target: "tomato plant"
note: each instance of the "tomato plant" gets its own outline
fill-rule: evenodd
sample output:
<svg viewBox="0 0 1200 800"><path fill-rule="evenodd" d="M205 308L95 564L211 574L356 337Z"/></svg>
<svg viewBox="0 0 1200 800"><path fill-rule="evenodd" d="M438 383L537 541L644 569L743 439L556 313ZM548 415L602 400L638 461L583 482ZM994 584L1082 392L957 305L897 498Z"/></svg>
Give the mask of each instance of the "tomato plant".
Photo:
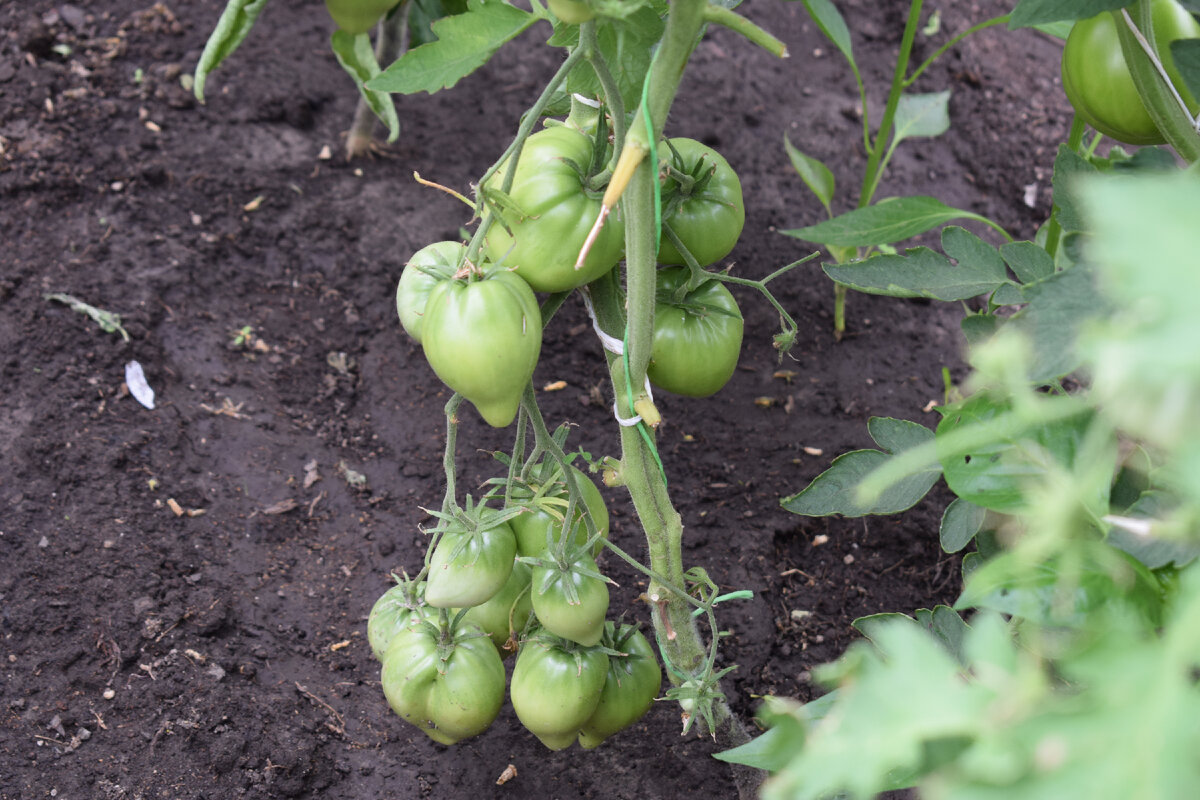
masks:
<svg viewBox="0 0 1200 800"><path fill-rule="evenodd" d="M542 632L523 643L513 670L510 692L513 708L522 724L551 750L563 750L574 742L580 729L596 711L607 679L609 657L602 648L585 647Z"/></svg>
<svg viewBox="0 0 1200 800"><path fill-rule="evenodd" d="M452 278L457 269L466 248L460 242L443 241L433 243L421 249L407 262L397 285L396 296L397 312L403 328L416 342L421 343L421 329L430 293L438 283Z"/></svg>
<svg viewBox="0 0 1200 800"><path fill-rule="evenodd" d="M510 525L499 519L497 512L480 505L474 512L464 512L449 522L432 554L424 599L431 607L444 608L475 606L485 602L501 591L510 578L516 553L516 541Z"/></svg>
<svg viewBox="0 0 1200 800"><path fill-rule="evenodd" d="M694 397L704 397L715 393L727 383L737 366L743 333L743 319L739 308L731 293L717 279L709 279L677 300L676 295L692 275L687 268L669 267L658 271L658 297L655 310L653 342L647 374L655 385L677 394Z"/></svg>
<svg viewBox="0 0 1200 800"><path fill-rule="evenodd" d="M1117 22L1112 13L1104 12L1093 17L1077 21L1068 36L1062 58L1062 78L1064 91L1078 114L1096 130L1120 142L1141 145L1159 144L1166 141L1144 106L1123 54L1117 31ZM1188 91L1171 54L1170 43L1179 39L1200 37L1200 26L1188 11L1173 0L1154 0L1152 7L1154 48L1172 82L1193 114L1197 109L1197 102Z"/></svg>
<svg viewBox="0 0 1200 800"><path fill-rule="evenodd" d="M441 281L431 289L420 331L426 359L441 380L472 402L486 422L495 427L504 427L513 421L525 386L531 377L540 352L542 333L540 309L529 286L514 274L499 268L491 268L477 279Z"/></svg>
<svg viewBox="0 0 1200 800"><path fill-rule="evenodd" d="M663 222L679 239L700 266L712 264L727 256L736 244L744 226L745 212L740 179L723 156L701 142L688 138L673 138L664 143L659 152L664 165ZM684 265L686 261L669 236L663 236L657 260L666 265Z"/></svg>
<svg viewBox="0 0 1200 800"><path fill-rule="evenodd" d="M327 10L340 29L351 34L367 33L385 14L398 4L401 0L325 0Z"/></svg>
<svg viewBox="0 0 1200 800"><path fill-rule="evenodd" d="M597 708L579 730L579 742L584 749L595 748L609 737L630 726L644 715L652 705L661 687L662 674L653 650L646 638L635 625L624 624L617 628L611 623L607 623L603 644L622 655L609 655L608 671Z"/></svg>
<svg viewBox="0 0 1200 800"><path fill-rule="evenodd" d="M384 655L381 679L384 693L391 708L400 716L423 731L434 741L448 745L481 733L491 725L503 704L505 684L505 671L501 658L487 635L474 625L461 625L454 631L424 623L398 631Z"/></svg>
<svg viewBox="0 0 1200 800"><path fill-rule="evenodd" d="M600 198L587 190L586 180L595 156L592 137L564 125L558 125L529 136L522 149L507 197L497 203L496 223L488 230L485 249L488 259L512 269L537 292L566 291L590 282L612 269L621 257L623 244L622 227L615 221L601 231L582 267L575 269L576 258L599 212ZM484 194L500 190L508 165L506 161L484 187Z"/></svg>

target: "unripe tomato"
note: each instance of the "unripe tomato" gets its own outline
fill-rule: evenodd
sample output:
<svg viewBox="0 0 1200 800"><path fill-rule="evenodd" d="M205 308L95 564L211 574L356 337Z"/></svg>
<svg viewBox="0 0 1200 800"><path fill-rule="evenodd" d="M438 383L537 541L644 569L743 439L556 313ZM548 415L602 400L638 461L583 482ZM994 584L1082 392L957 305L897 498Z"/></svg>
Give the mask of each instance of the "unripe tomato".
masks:
<svg viewBox="0 0 1200 800"><path fill-rule="evenodd" d="M745 213L740 180L725 158L708 146L690 138L674 138L659 148L660 160L692 182L689 187L669 177L664 181L663 202L663 223L671 227L700 266L712 264L727 256L736 244L744 227ZM658 257L660 263L670 265L684 265L686 260L665 234L661 239Z"/></svg>
<svg viewBox="0 0 1200 800"><path fill-rule="evenodd" d="M397 584L382 595L373 606L368 619L367 629L369 645L376 659L381 660L391 640L399 631L419 624L427 617L429 609L423 598L425 583L421 582L414 590L406 583Z"/></svg>
<svg viewBox="0 0 1200 800"><path fill-rule="evenodd" d="M425 602L436 608L448 608L476 606L489 600L504 587L512 571L516 552L516 540L508 522L495 522L497 512L483 507L467 524L456 520L443 534L432 554L425 593Z"/></svg>
<svg viewBox="0 0 1200 800"><path fill-rule="evenodd" d="M527 511L509 520L516 536L518 553L523 556L536 557L548 553L547 541L557 542L562 532L568 494L566 484L560 479L542 495L542 506L528 505L539 487L535 485L517 488L513 494L513 502L518 505L526 505ZM584 503L602 537L607 537L609 528L609 516L604 500L594 482L583 472L572 466L571 470L582 494ZM575 532L574 544L583 545L588 539L588 528L583 519L584 510L577 505L572 528ZM602 545L598 544L592 555L596 556Z"/></svg>
<svg viewBox="0 0 1200 800"><path fill-rule="evenodd" d="M431 289L421 332L424 355L440 379L475 405L484 420L494 427L506 427L515 418L525 386L532 376L539 355L542 338L541 314L534 295L527 284L515 275L503 269L492 268L477 280L446 280Z"/></svg>
<svg viewBox="0 0 1200 800"><path fill-rule="evenodd" d="M581 574L573 570L564 570L556 565L551 567L535 566L531 572L533 611L544 628L551 633L579 644L590 646L599 643L604 630L604 620L610 601L607 583L601 579ZM576 552L570 556L575 566L594 571L599 570L593 558L586 553Z"/></svg>
<svg viewBox="0 0 1200 800"><path fill-rule="evenodd" d="M540 131L527 139L521 152L509 196L518 208L497 208L498 218L488 231L485 247L487 259L513 269L537 292L566 291L599 278L613 268L621 257L624 244L623 227L615 216L610 217L594 242L581 270L574 269L576 259L599 213L600 197L586 193L582 171L589 167L593 158L593 139L573 128L561 125ZM500 190L508 164L507 160L484 187Z"/></svg>
<svg viewBox="0 0 1200 800"><path fill-rule="evenodd" d="M1077 21L1068 36L1062 56L1062 76L1064 91L1078 114L1097 131L1118 141L1138 145L1162 144L1165 140L1142 103L1122 52L1114 17L1107 11L1094 17ZM1197 109L1197 102L1187 90L1171 55L1169 44L1176 39L1200 37L1200 26L1187 10L1173 0L1154 0L1151 8L1154 30L1154 47L1174 85L1194 115Z"/></svg>
<svg viewBox="0 0 1200 800"><path fill-rule="evenodd" d="M397 312L404 330L417 342L421 343L421 329L430 293L437 284L452 277L465 247L461 242L441 241L429 245L416 252L405 266L397 286L396 297Z"/></svg>
<svg viewBox="0 0 1200 800"><path fill-rule="evenodd" d="M704 397L713 394L726 384L737 367L743 331L743 318L731 293L717 279L709 280L687 294L682 304L672 300L675 291L689 279L689 270L680 266L658 270L658 287L651 358L647 374L654 385L677 394L694 397Z"/></svg>
<svg viewBox="0 0 1200 800"><path fill-rule="evenodd" d="M579 743L586 749L592 749L610 736L630 726L644 715L652 705L661 687L662 675L654 651L643 634L633 625L623 625L617 630L611 622L606 624L605 645L626 655L622 656L610 656L606 680L597 708L581 728L579 734Z"/></svg>
<svg viewBox="0 0 1200 800"><path fill-rule="evenodd" d="M510 649L508 645L524 626L532 612L531 585L531 566L518 560L513 566L510 576L499 592L482 604L469 608L463 619L465 623L475 624L488 634L501 656L506 657L515 652L515 646Z"/></svg>
<svg viewBox="0 0 1200 800"><path fill-rule="evenodd" d="M608 656L598 648L580 647L573 643L543 634L524 642L514 667L510 690L512 704L520 722L551 750L560 750L570 746L580 728L593 714L598 704L607 676Z"/></svg>
<svg viewBox="0 0 1200 800"><path fill-rule="evenodd" d="M505 670L501 659L490 639L474 625L460 626L448 644L440 645L441 635L433 625L423 624L399 632L393 639L384 655L381 679L384 693L392 709L404 719L419 728L436 742L449 745L482 732L493 722L504 702Z"/></svg>
<svg viewBox="0 0 1200 800"><path fill-rule="evenodd" d="M547 5L556 17L561 21L568 24L580 24L594 18L594 13L588 5L580 0L547 0Z"/></svg>
<svg viewBox="0 0 1200 800"><path fill-rule="evenodd" d="M368 32L385 14L398 4L399 0L325 0L328 12L341 30L354 35Z"/></svg>

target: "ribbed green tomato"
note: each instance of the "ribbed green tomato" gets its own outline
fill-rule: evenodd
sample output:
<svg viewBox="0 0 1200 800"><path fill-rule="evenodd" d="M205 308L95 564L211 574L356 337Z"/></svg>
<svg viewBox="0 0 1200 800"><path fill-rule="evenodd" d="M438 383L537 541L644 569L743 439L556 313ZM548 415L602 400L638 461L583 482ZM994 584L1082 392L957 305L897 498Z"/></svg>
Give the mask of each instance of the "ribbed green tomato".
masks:
<svg viewBox="0 0 1200 800"><path fill-rule="evenodd" d="M549 487L536 504L531 505L533 495L540 487L536 484L516 489L513 494L513 504L526 506L527 511L509 520L516 536L518 553L523 556L536 557L546 554L548 541L557 542L562 531L568 496L566 484L561 479ZM585 505L602 537L607 537L609 529L609 515L602 496L595 484L585 473L572 466L571 469ZM573 541L580 546L588 540L588 528L583 519L584 510L576 506L573 527L575 534ZM597 544L592 556L597 555L602 545Z"/></svg>
<svg viewBox="0 0 1200 800"><path fill-rule="evenodd" d="M416 342L421 343L421 330L430 293L437 284L452 277L456 269L465 246L461 242L441 241L429 245L416 252L405 266L397 286L396 295L397 312L403 328Z"/></svg>
<svg viewBox="0 0 1200 800"><path fill-rule="evenodd" d="M542 320L536 298L528 285L514 274L503 269L491 268L479 280L454 279L438 283L430 292L421 333L425 356L438 377L451 388L473 403L485 421L495 427L506 427L515 418L525 386L531 378L539 356L542 337Z"/></svg>
<svg viewBox="0 0 1200 800"><path fill-rule="evenodd" d="M384 654L381 678L384 693L391 708L404 719L419 728L436 742L449 745L483 732L495 719L503 703L505 684L505 670L501 659L489 637L474 625L460 625L449 644L439 647L441 636L434 625L424 624L398 632Z"/></svg>
<svg viewBox="0 0 1200 800"><path fill-rule="evenodd" d="M512 705L520 722L551 750L559 750L570 747L580 728L594 714L607 677L608 656L598 648L582 647L543 633L530 639L523 644L514 667L510 689Z"/></svg>
<svg viewBox="0 0 1200 800"><path fill-rule="evenodd" d="M604 620L610 601L607 583L598 578L581 574L573 569L564 570L556 566L534 566L531 578L533 611L544 628L551 633L582 645L590 646L599 643L604 630ZM598 568L592 556L576 551L568 556L572 561L572 566L597 572Z"/></svg>
<svg viewBox="0 0 1200 800"><path fill-rule="evenodd" d="M408 583L400 583L392 587L375 602L369 615L367 626L368 640L372 653L376 659L381 660L391 640L399 631L419 624L427 617L429 609L423 598L425 583L421 582L413 589Z"/></svg>
<svg viewBox="0 0 1200 800"><path fill-rule="evenodd" d="M617 630L611 622L606 624L606 633L602 643L625 656L610 656L606 680L597 708L579 731L579 743L586 749L592 749L609 737L633 724L649 710L660 690L662 676L654 651L642 633L633 625L623 625Z"/></svg>
<svg viewBox="0 0 1200 800"><path fill-rule="evenodd" d="M516 541L510 525L505 521L496 522L497 512L484 508L471 515L469 523L455 520L443 534L432 554L425 593L425 603L435 608L456 608L476 606L485 602L501 591L507 582L512 571L516 554Z"/></svg>
<svg viewBox="0 0 1200 800"><path fill-rule="evenodd" d="M669 177L664 180L663 205L663 223L670 226L701 267L712 264L727 256L735 246L744 227L745 213L741 183L736 173L719 153L698 141L686 138L674 138L659 148L660 161L684 176L683 181ZM665 233L661 240L658 257L660 263L668 265L683 265L687 262Z"/></svg>
<svg viewBox="0 0 1200 800"><path fill-rule="evenodd" d="M590 282L610 271L621 258L624 244L623 227L615 214L609 218L591 247L582 269L576 270L574 266L582 246L599 214L601 198L589 194L584 187L584 171L590 167L593 159L593 139L575 129L561 125L537 132L528 138L521 152L509 195L516 207L497 207L498 218L488 231L485 247L487 259L513 269L537 292L566 291ZM485 185L485 189L500 190L507 168L507 160Z"/></svg>
<svg viewBox="0 0 1200 800"><path fill-rule="evenodd" d="M506 657L515 652L515 635L520 633L532 612L531 585L531 566L518 560L513 566L510 576L499 592L482 604L469 608L463 619L464 622L476 624L488 634L501 656Z"/></svg>
<svg viewBox="0 0 1200 800"><path fill-rule="evenodd" d="M729 291L716 279L709 280L687 294L680 304L673 300L674 292L689 279L689 269L681 267L659 269L651 359L646 373L653 384L668 391L691 397L706 397L720 390L733 375L737 365L743 333L743 318L735 300Z"/></svg>
<svg viewBox="0 0 1200 800"><path fill-rule="evenodd" d="M341 30L354 35L368 32L385 14L398 4L399 0L325 0L328 11Z"/></svg>
<svg viewBox="0 0 1200 800"><path fill-rule="evenodd" d="M1123 54L1116 27L1116 21L1111 13L1104 12L1094 17L1077 21L1068 36L1062 55L1062 76L1064 91L1078 114L1097 131L1118 141L1138 145L1162 144L1165 140L1142 103ZM1173 0L1154 0L1151 7L1154 47L1176 89L1194 115L1199 104L1187 90L1170 52L1169 42L1179 39L1200 37L1200 26L1187 10Z"/></svg>

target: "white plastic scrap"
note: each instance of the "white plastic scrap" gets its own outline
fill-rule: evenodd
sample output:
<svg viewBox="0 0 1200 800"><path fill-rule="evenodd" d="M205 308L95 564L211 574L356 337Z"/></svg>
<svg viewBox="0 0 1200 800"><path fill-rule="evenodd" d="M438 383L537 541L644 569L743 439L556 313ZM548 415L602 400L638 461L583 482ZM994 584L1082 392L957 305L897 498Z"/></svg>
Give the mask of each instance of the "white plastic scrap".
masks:
<svg viewBox="0 0 1200 800"><path fill-rule="evenodd" d="M147 383L142 366L136 361L129 361L125 367L125 382L132 396L145 407L152 410L155 408L155 392Z"/></svg>

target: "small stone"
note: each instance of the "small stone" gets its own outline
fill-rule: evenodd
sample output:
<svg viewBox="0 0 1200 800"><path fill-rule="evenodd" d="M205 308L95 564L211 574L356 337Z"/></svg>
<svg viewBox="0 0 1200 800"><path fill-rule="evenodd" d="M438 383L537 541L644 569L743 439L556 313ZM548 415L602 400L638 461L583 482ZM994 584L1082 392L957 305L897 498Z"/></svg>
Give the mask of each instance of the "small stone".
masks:
<svg viewBox="0 0 1200 800"><path fill-rule="evenodd" d="M107 700L112 700L115 696L115 691L111 688L106 688L102 694L102 697Z"/></svg>

